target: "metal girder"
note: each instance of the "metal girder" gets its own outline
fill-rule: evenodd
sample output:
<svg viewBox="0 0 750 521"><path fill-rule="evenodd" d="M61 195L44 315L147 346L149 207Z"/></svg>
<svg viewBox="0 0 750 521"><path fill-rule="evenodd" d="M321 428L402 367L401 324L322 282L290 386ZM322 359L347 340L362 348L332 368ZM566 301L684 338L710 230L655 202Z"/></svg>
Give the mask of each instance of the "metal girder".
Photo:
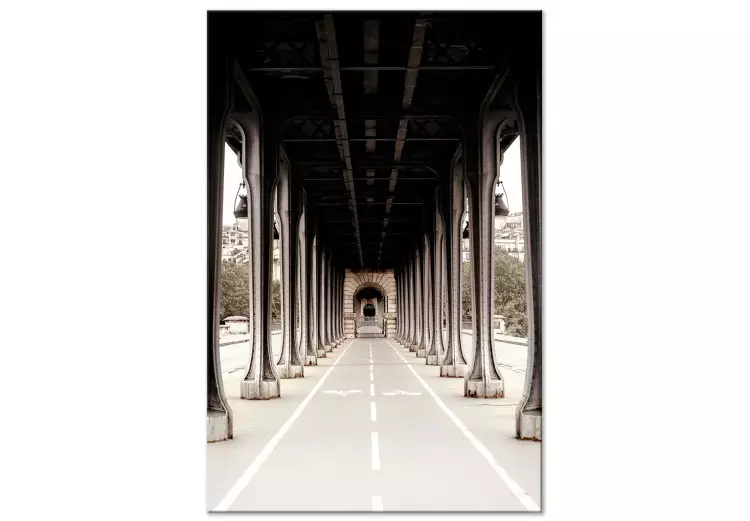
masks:
<svg viewBox="0 0 750 521"><path fill-rule="evenodd" d="M349 146L341 78L339 65L334 22L331 14L325 14L323 22L316 22L316 29L320 46L321 63L324 69L324 79L329 95L331 105L337 112L338 120L334 120L334 125L340 156L346 167L344 171L344 182L350 193L349 205L353 215L353 224L355 236L359 244L360 240L356 198L351 165L351 157ZM364 266L362 251L360 243L359 248L360 264Z"/></svg>
<svg viewBox="0 0 750 521"><path fill-rule="evenodd" d="M387 206L387 207L399 205L423 205L423 202L377 202L365 203L361 203L376 206ZM315 205L317 206L348 206L350 202L320 202Z"/></svg>
<svg viewBox="0 0 750 521"><path fill-rule="evenodd" d="M365 63L372 65L377 64L378 58L379 36L379 20L368 20L364 22L364 57ZM378 85L378 71L370 69L364 72L364 95L372 101L377 93ZM377 133L377 122L374 120L365 120L365 133L368 138L375 138ZM376 142L372 139L366 139L365 144L366 152L371 153L375 152Z"/></svg>
<svg viewBox="0 0 750 521"><path fill-rule="evenodd" d="M452 142L461 141L461 138L457 137L408 137L402 140L404 141L423 142ZM299 142L300 143L311 143L338 142L335 138L318 137L320 138L311 137L309 138L282 138L281 141L291 143ZM398 137L371 137L353 138L349 137L349 142L365 142L369 143L380 142L394 142L398 140Z"/></svg>
<svg viewBox="0 0 750 521"><path fill-rule="evenodd" d="M354 177L354 182L366 182L369 184L372 182L391 182L390 178L375 177L359 178ZM428 177L406 178L401 177L401 182L418 181L426 181L437 182L440 180L435 177ZM334 178L305 178L303 182L327 182L340 181L339 176Z"/></svg>
<svg viewBox="0 0 750 521"><path fill-rule="evenodd" d="M405 77L404 92L402 102L402 110L408 110L411 106L419 70L419 65L421 61L427 23L427 19L416 19L415 24L411 47L409 52L407 64L407 71ZM404 141L407 131L408 120L404 118L400 119L395 145L394 162L400 162L405 143ZM393 168L390 179L389 190L390 194L394 194L398 172L398 168ZM393 201L393 195L386 201L386 217L383 223L383 232L384 234L388 224L387 216L390 212ZM379 265L382 253L382 241L378 259L378 265Z"/></svg>
<svg viewBox="0 0 750 521"><path fill-rule="evenodd" d="M498 68L496 65L487 64L467 65L444 65L422 64L415 68L421 71L481 71L494 70ZM244 70L251 72L256 72L265 73L269 72L288 73L324 73L324 68L313 66L285 66L281 65L272 67L249 67ZM340 66L339 69L343 72L348 72L359 71L364 72L373 71L377 72L398 71L400 72L409 70L409 66L378 65L367 64L359 65Z"/></svg>

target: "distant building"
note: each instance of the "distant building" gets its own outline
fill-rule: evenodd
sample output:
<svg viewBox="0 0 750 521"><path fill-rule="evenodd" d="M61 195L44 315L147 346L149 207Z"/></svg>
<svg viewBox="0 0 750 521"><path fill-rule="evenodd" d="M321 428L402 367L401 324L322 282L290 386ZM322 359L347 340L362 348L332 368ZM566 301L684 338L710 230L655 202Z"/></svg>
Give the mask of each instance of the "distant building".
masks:
<svg viewBox="0 0 750 521"><path fill-rule="evenodd" d="M242 316L231 316L224 319L224 324L228 326L228 334L247 334L249 330L249 318Z"/></svg>
<svg viewBox="0 0 750 521"><path fill-rule="evenodd" d="M235 222L232 225L223 225L222 238L222 261L228 261L242 264L249 263L249 236L248 232L240 230ZM273 253L272 276L273 280L280 280L280 256L279 241L274 239Z"/></svg>
<svg viewBox="0 0 750 521"><path fill-rule="evenodd" d="M512 213L507 216L495 215L494 226L494 244L504 250L519 261L524 262L525 256L523 221L523 212ZM469 239L464 236L462 248L462 259L465 263L470 261L470 252Z"/></svg>

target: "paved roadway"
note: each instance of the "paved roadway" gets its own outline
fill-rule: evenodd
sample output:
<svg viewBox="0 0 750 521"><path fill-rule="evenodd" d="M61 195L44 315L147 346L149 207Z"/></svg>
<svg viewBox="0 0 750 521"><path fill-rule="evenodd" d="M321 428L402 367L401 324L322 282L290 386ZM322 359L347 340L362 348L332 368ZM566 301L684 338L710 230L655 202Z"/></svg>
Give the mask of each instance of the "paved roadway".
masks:
<svg viewBox="0 0 750 521"><path fill-rule="evenodd" d="M496 340L495 346L498 363L502 366L518 372L525 373L527 357L527 346L514 343L509 343ZM222 345L220 349L220 356L222 373L231 373L245 368L250 356L250 342L246 341L227 345ZM272 346L276 357L280 355L281 339L280 332L276 331L272 333ZM472 334L463 330L463 351L470 353ZM231 335L221 338L225 342L233 341Z"/></svg>
<svg viewBox="0 0 750 521"><path fill-rule="evenodd" d="M282 381L282 398L266 401L248 401L239 399L240 371L224 374L225 389L234 413L234 440L208 445L207 476L207 508L211 511L505 511L538 511L541 504L541 444L514 439L514 411L521 394L525 375L502 366L507 398L495 400L464 399L462 379L439 378L439 372L390 339L349 339L315 367L305 367L305 378Z"/></svg>

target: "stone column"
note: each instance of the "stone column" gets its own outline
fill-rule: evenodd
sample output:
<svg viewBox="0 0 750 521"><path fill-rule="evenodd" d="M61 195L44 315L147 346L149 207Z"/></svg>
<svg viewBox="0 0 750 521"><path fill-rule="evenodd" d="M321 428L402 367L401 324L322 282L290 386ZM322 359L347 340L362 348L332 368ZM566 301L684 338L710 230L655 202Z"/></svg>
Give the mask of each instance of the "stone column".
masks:
<svg viewBox="0 0 750 521"><path fill-rule="evenodd" d="M434 231L435 229L434 249L432 257L432 267L433 279L432 284L433 310L432 321L431 325L432 333L432 344L428 353L426 363L429 365L439 365L439 359L444 350L442 320L443 308L442 295L443 297L443 269L442 265L444 253L442 216L437 205L434 214Z"/></svg>
<svg viewBox="0 0 750 521"><path fill-rule="evenodd" d="M270 327L272 294L271 289L272 278L274 225L273 220L273 198L278 172L279 150L275 137L275 127L270 117L266 119L261 131L256 112L247 116L255 119L256 123L250 132L246 132L248 147L246 148L249 168L246 168L246 182L249 192L248 203L249 211L250 291L251 311L250 316L253 334L250 361L247 372L241 383L241 397L245 399L267 399L280 397L280 385L273 358L272 339ZM262 145L263 154L259 154Z"/></svg>
<svg viewBox="0 0 750 521"><path fill-rule="evenodd" d="M312 318L311 313L311 295L312 281L310 235L308 229L310 225L308 217L310 213L307 201L306 193L303 189L301 201L302 212L300 217L299 234L299 250L300 254L299 271L299 292L301 321L300 322L299 356L304 365L317 365L317 359L315 349L310 345L311 341Z"/></svg>
<svg viewBox="0 0 750 521"><path fill-rule="evenodd" d="M334 340L332 327L333 305L333 291L332 293L333 281L332 255L327 252L326 259L326 296L325 311L326 319L325 319L327 343L330 347L330 351L337 347Z"/></svg>
<svg viewBox="0 0 750 521"><path fill-rule="evenodd" d="M542 440L542 291L542 178L542 142L541 119L542 106L541 97L541 69L532 68L522 74L517 86L514 105L515 111L520 117L522 184L523 190L525 265L526 273L528 341L527 375L523 395L516 412L516 424L517 436L522 439ZM539 61L541 65L541 53L539 49Z"/></svg>
<svg viewBox="0 0 750 521"><path fill-rule="evenodd" d="M456 154L451 164L451 172L447 182L444 182L441 200L445 218L444 236L445 248L445 267L447 288L446 295L446 304L447 342L445 348L445 353L441 359L440 372L440 377L464 377L467 372L467 365L462 346L461 321L461 297L462 293L461 282L462 248L462 222L464 211L464 194L463 169Z"/></svg>
<svg viewBox="0 0 750 521"><path fill-rule="evenodd" d="M316 233L314 241L313 256L315 268L315 281L314 292L315 296L313 312L315 319L315 327L312 333L315 337L316 353L316 358L325 358L326 356L322 322L322 303L323 299L322 282L322 248L320 242L319 234Z"/></svg>
<svg viewBox="0 0 750 521"><path fill-rule="evenodd" d="M338 296L338 311L339 334L342 342L346 339L345 335L344 326L344 322L343 318L344 314L344 307L343 302L344 290L345 272L343 266L339 273L339 283L338 287L339 291Z"/></svg>
<svg viewBox="0 0 750 521"><path fill-rule="evenodd" d="M424 326L423 305L424 301L423 282L423 258L424 254L423 249L423 240L419 240L415 252L415 267L414 271L415 285L415 339L414 350L417 357L425 357Z"/></svg>
<svg viewBox="0 0 750 521"><path fill-rule="evenodd" d="M464 396L480 398L504 398L504 383L494 357L494 275L493 253L494 239L494 187L496 178L497 126L492 115L483 115L481 132L467 132L464 156L464 177L468 191L469 207L469 225L472 277L473 331L472 344L473 360L464 382Z"/></svg>
<svg viewBox="0 0 750 521"><path fill-rule="evenodd" d="M431 322L433 305L432 300L432 244L432 234L428 228L423 237L423 257L421 274L422 302L421 310L422 314L422 332L421 351L416 352L418 357L426 357L427 353L431 350L431 333L432 335Z"/></svg>
<svg viewBox="0 0 750 521"><path fill-rule="evenodd" d="M340 267L338 271L337 286L337 292L336 307L337 311L336 315L337 329L340 345L345 339L343 331L343 268Z"/></svg>
<svg viewBox="0 0 750 521"><path fill-rule="evenodd" d="M296 303L297 285L298 242L300 217L298 208L299 198L293 190L290 167L287 161L283 161L280 168L277 190L277 203L280 238L281 284L282 342L281 350L276 368L279 378L284 379L298 378L304 376L303 370L304 364L299 355L297 343L297 308Z"/></svg>
<svg viewBox="0 0 750 521"><path fill-rule="evenodd" d="M339 271L338 267L334 264L332 268L331 292L332 296L331 305L331 329L333 332L333 341L337 346L342 343L339 334Z"/></svg>
<svg viewBox="0 0 750 521"><path fill-rule="evenodd" d="M231 92L228 63L214 55L209 61L208 104L208 166L207 171L208 193L208 303L207 374L207 413L206 417L207 441L212 442L222 441L233 437L232 411L224 393L219 354L220 294L221 244L224 158L225 142L225 130L231 106Z"/></svg>
<svg viewBox="0 0 750 521"><path fill-rule="evenodd" d="M315 241L315 235L313 227L312 211L305 204L305 236L304 255L307 275L303 274L303 287L305 287L305 297L303 300L303 304L306 310L305 317L306 329L304 338L307 338L304 351L301 348L301 352L305 354L305 361L306 365L317 365L317 348L318 342L316 314L317 288L316 284L317 276L316 267L317 269L315 250L316 246Z"/></svg>
<svg viewBox="0 0 750 521"><path fill-rule="evenodd" d="M401 291L402 281L401 266L397 266L394 270L394 276L396 284L396 297L397 319L396 332L393 338L398 342L400 342L403 322L402 299Z"/></svg>
<svg viewBox="0 0 750 521"><path fill-rule="evenodd" d="M319 319L319 334L318 357L326 357L325 353L330 352L331 348L327 334L326 321L327 292L325 287L328 283L326 270L327 258L327 254L319 242L320 253L319 282L319 291L320 297L318 305Z"/></svg>
<svg viewBox="0 0 750 521"><path fill-rule="evenodd" d="M405 335L403 346L411 351L411 346L413 342L414 327L413 298L413 278L412 274L413 268L413 250L408 252L405 270L405 285L404 289L405 299L405 312L406 316Z"/></svg>
<svg viewBox="0 0 750 521"><path fill-rule="evenodd" d="M409 288L410 296L409 309L411 317L410 322L409 350L415 352L416 352L418 325L417 308L416 304L417 300L416 281L416 258L417 260L416 248L411 253L411 257L409 277L410 286Z"/></svg>

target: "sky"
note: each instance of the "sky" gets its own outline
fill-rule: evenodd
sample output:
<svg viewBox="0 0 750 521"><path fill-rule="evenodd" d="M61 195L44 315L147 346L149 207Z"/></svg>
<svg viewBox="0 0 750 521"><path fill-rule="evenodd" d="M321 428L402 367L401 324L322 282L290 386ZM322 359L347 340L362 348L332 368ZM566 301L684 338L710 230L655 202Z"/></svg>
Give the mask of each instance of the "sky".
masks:
<svg viewBox="0 0 750 521"><path fill-rule="evenodd" d="M506 204L508 204L511 213L522 211L522 197L520 151L520 138L517 138L505 153L500 171L500 178L503 182L507 196ZM225 144L224 192L223 215L223 224L228 225L234 223L235 219L233 214L238 187L242 179L241 169L237 162L236 155L229 146Z"/></svg>

